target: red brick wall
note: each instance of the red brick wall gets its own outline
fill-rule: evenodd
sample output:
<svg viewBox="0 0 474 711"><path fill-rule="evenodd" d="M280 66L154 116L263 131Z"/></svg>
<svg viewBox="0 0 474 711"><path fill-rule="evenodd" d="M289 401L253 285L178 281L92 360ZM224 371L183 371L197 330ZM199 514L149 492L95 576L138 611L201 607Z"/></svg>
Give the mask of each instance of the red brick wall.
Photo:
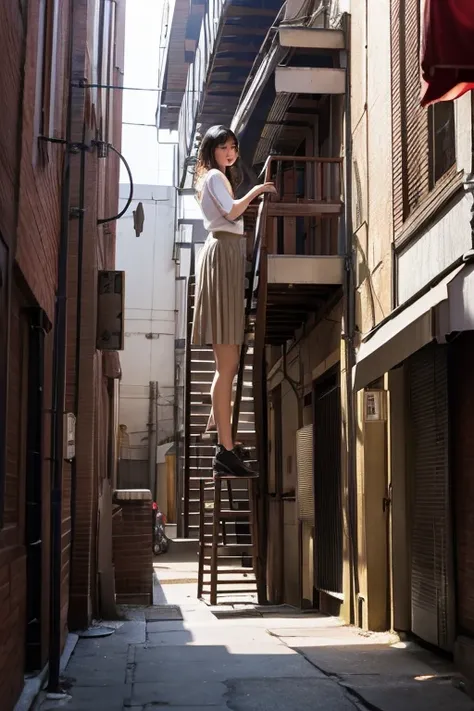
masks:
<svg viewBox="0 0 474 711"><path fill-rule="evenodd" d="M153 600L153 578L151 501L120 501L121 512L115 515L113 521L113 556L115 571L115 585L117 602L123 604L138 604L151 605Z"/></svg>
<svg viewBox="0 0 474 711"><path fill-rule="evenodd" d="M2 711L12 709L22 689L24 674L26 606L25 495L28 329L23 307L39 305L45 310L50 321L54 321L54 298L56 281L61 175L64 152L63 146L50 146L45 161L38 155L34 121L36 101L36 69L38 54L38 1L25 3L5 0L0 5L0 211L0 230L16 265L11 274L12 292L11 301L8 385L8 441L5 495L4 527L0 534L0 693ZM45 443L43 479L43 579L37 582L42 591L42 664L47 662L49 617L49 568L50 562L49 537L49 456L52 348L53 333L46 338L45 369ZM55 137L63 137L67 30L69 1L60 2L60 37L57 61L56 125ZM66 471L64 492L63 623L68 600L68 478ZM67 629L63 624L63 637Z"/></svg>
<svg viewBox="0 0 474 711"><path fill-rule="evenodd" d="M97 575L97 538L98 504L101 479L107 476L107 459L108 439L101 429L102 424L107 422L109 402L108 394L103 390L103 369L102 356L96 349L97 275L98 269L113 268L115 264L115 222L98 227L97 219L117 215L118 195L119 161L112 151L106 159L99 159L95 150L86 154L84 235L82 257L82 280L81 349L78 415L76 449L77 501L74 539L72 587L69 620L71 627L82 627L88 624L93 614L99 614ZM76 140L81 140L83 128L82 115L86 117L86 141L90 143L96 136L96 127L101 125L100 92L97 105L92 107L93 95L77 93L75 101L74 135ZM73 223L71 231L71 255L69 275L70 294L69 303L70 314L76 314L77 259L80 236L77 223ZM116 91L113 103L112 133L107 137L119 148L121 132L121 95ZM72 355L75 344L75 332L71 325L68 336L70 344L68 362L68 402L72 401L76 377ZM90 76L89 56L78 51L75 56L74 72L79 76ZM80 197L80 182L77 170L78 160L74 159L75 169L72 176L71 201L78 206ZM113 84L121 82L121 74L113 68L110 77L102 76L103 80ZM123 22L125 2L117 3L117 23ZM77 37L86 37L86 25L80 25ZM86 7L86 0L78 0L77 7ZM120 32L115 47L120 51Z"/></svg>
<svg viewBox="0 0 474 711"><path fill-rule="evenodd" d="M1 709L12 709L23 685L25 644L26 572L26 558L24 544L24 483L26 443L25 439L26 433L25 410L22 406L25 396L25 384L24 377L28 354L27 347L27 325L21 309L24 304L21 292L14 282L11 299L10 354L7 449L7 458L5 492L4 526L0 533L0 698L2 702Z"/></svg>
<svg viewBox="0 0 474 711"><path fill-rule="evenodd" d="M18 242L16 258L25 279L37 302L46 312L52 323L54 318L54 295L57 277L57 256L60 226L60 201L64 147L58 144L38 143L34 121L37 98L36 75L38 55L38 2L28 2L28 33L26 46L24 90L22 120L19 209L18 216ZM59 45L61 49L57 57L56 110L55 138L64 138L66 113L64 83L66 68L66 50L68 42L68 0L61 4Z"/></svg>
<svg viewBox="0 0 474 711"><path fill-rule="evenodd" d="M14 247L16 228L16 217L18 168L19 154L19 138L21 123L21 79L23 63L22 59L24 42L23 22L20 10L20 3L9 0L4 0L0 5L0 113L1 119L0 142L0 231L9 246Z"/></svg>
<svg viewBox="0 0 474 711"><path fill-rule="evenodd" d="M24 514L25 506L25 433L27 410L25 395L26 386L27 330L23 306L41 306L53 324L60 229L62 170L65 153L64 146L38 142L35 124L35 108L37 101L38 21L39 1L2 0L0 8L0 233L16 263L11 306L8 430L8 466L5 487L5 525L0 534L0 711L12 709L23 683L25 642L26 563ZM97 422L106 422L108 399L103 390L102 358L95 348L96 294L97 268L114 267L115 243L115 224L106 228L97 228L97 217L116 213L119 163L115 156L103 161L98 160L96 150L87 153L86 206L82 322L81 326L80 407L76 445L78 472L77 530L73 600L80 600L80 623L88 624L92 610L97 610L97 585L96 538L99 480L106 475L106 437L100 434ZM50 574L50 423L53 332L46 337L45 349L43 509L42 664L46 663L48 648ZM51 133L56 139L66 136L66 106L68 75L69 12L72 0L62 0L59 4L59 37L56 64L55 122ZM67 410L74 410L75 366L78 223L72 221L69 295L67 365ZM62 574L61 616L63 641L68 630L69 568L71 549L71 470L66 463L63 471ZM93 54L91 28L87 14L93 4L85 0L75 0L75 77L92 76L88 63ZM100 121L100 108L92 107L91 96L75 92L73 138L82 142L82 126L86 120L88 142L95 138L97 125ZM71 205L78 207L80 156L71 156ZM115 93L113 142L118 146L120 138L120 94ZM123 22L125 1L119 0L117 7L117 23ZM115 70L111 83L119 83L122 74ZM122 49L119 35L117 51Z"/></svg>

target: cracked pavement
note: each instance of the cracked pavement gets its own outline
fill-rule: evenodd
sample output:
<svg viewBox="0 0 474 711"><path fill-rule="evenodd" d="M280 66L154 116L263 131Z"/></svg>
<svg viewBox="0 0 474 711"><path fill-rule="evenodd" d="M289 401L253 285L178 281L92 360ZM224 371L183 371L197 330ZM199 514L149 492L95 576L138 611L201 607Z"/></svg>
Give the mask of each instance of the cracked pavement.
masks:
<svg viewBox="0 0 474 711"><path fill-rule="evenodd" d="M150 711L167 708L173 711L394 711L474 711L474 702L457 687L455 670L450 662L436 656L412 643L396 643L391 635L371 635L343 625L339 619L298 612L287 607L244 617L236 616L234 610L223 608L219 620L209 607L195 599L195 584L177 584L175 579L171 585L162 580L158 603L178 605L183 619L163 621L153 619L154 610L129 609L127 622L115 623L116 633L104 638L79 640L64 673L69 695L60 701L40 697L35 708L39 711L67 708L71 711Z"/></svg>

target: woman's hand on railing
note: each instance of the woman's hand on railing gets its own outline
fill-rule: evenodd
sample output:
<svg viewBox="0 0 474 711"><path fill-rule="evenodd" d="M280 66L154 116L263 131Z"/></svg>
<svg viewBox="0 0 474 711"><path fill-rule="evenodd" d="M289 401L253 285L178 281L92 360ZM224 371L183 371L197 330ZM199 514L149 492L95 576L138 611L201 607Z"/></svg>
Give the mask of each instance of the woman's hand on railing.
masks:
<svg viewBox="0 0 474 711"><path fill-rule="evenodd" d="M275 185L271 182L265 182L260 186L260 193L261 195L266 194L277 194L277 190Z"/></svg>
<svg viewBox="0 0 474 711"><path fill-rule="evenodd" d="M273 183L267 182L263 184L256 185L242 198L233 201L232 209L224 216L231 220L235 220L241 216L247 209L253 200L263 194L276 194L276 189Z"/></svg>

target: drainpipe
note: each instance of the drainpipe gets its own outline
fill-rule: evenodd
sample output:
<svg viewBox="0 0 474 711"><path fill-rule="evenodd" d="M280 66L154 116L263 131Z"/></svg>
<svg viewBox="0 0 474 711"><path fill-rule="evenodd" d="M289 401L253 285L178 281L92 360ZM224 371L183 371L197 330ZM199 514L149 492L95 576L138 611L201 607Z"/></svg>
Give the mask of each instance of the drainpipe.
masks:
<svg viewBox="0 0 474 711"><path fill-rule="evenodd" d="M153 500L157 500L156 481L156 463L157 441L157 410L158 388L158 383L152 380L149 384L149 411L148 434L148 446L149 450L148 454L149 474L149 487L152 494Z"/></svg>
<svg viewBox="0 0 474 711"><path fill-rule="evenodd" d="M66 148L64 157L60 212L60 228L58 258L58 278L55 303L52 380L51 428L50 436L51 498L50 528L51 564L49 663L48 689L50 693L60 693L61 619L62 523L62 487L63 465L66 358L67 332L67 283L69 236L70 163L72 111L72 90L73 53L74 3L71 3L69 16L70 28L68 46L69 79L66 130Z"/></svg>
<svg viewBox="0 0 474 711"><path fill-rule="evenodd" d="M355 349L354 345L356 329L354 262L352 215L352 152L351 107L350 95L351 87L350 56L350 16L345 13L344 20L346 47L344 55L346 74L345 109L345 184L344 188L345 200L344 210L345 232L344 308L344 332L342 336L345 342L345 366L347 410L346 414L347 424L348 456L347 466L348 482L348 506L351 584L352 591L350 605L351 622L357 625L361 623L358 612L360 587L359 583L357 525L357 488L356 441L355 398L352 385L352 370L355 363ZM357 610L355 605L357 599Z"/></svg>

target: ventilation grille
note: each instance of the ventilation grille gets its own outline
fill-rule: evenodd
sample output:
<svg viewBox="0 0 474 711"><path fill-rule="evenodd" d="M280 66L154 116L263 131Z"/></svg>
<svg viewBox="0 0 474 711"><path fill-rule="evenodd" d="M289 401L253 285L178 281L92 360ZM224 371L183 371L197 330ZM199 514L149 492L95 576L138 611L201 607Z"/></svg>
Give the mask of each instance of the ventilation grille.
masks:
<svg viewBox="0 0 474 711"><path fill-rule="evenodd" d="M296 432L297 468L297 503L298 517L299 521L314 525L315 521L314 495L313 472L313 425L307 425Z"/></svg>

